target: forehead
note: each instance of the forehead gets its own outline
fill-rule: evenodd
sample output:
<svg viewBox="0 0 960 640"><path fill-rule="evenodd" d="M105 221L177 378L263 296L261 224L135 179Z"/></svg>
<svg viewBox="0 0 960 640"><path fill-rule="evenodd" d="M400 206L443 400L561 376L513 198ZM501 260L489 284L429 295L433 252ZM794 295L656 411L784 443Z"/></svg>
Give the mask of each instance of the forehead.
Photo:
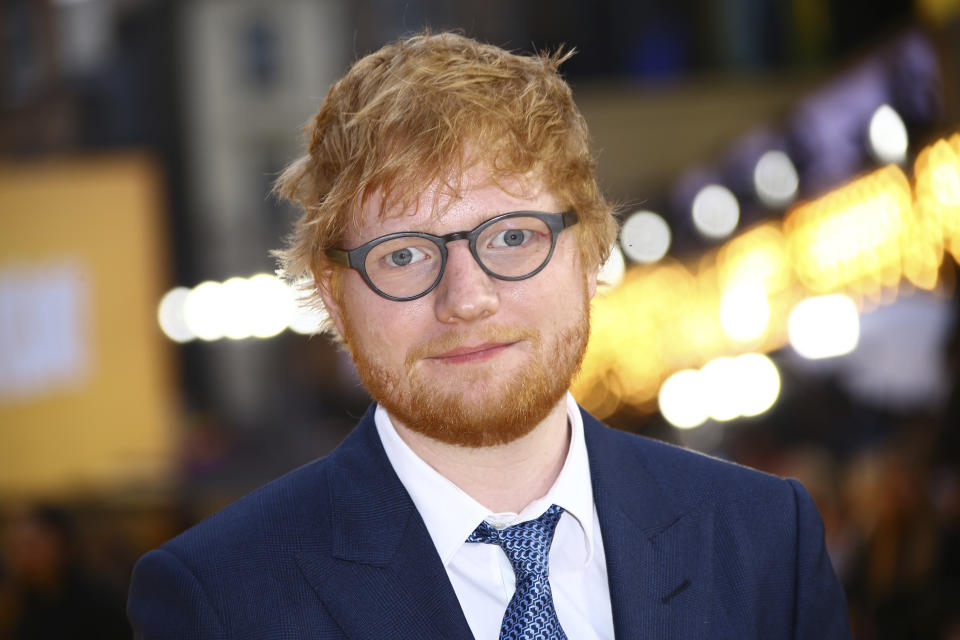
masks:
<svg viewBox="0 0 960 640"><path fill-rule="evenodd" d="M430 183L408 206L390 205L379 191L372 193L355 213L354 223L346 230L344 239L348 246L354 246L386 234L404 231L423 231L437 235L471 229L487 219L503 213L524 210L554 212L560 211L556 199L544 186L543 180L535 175L493 177L481 167L474 167L466 172L454 185L449 181Z"/></svg>

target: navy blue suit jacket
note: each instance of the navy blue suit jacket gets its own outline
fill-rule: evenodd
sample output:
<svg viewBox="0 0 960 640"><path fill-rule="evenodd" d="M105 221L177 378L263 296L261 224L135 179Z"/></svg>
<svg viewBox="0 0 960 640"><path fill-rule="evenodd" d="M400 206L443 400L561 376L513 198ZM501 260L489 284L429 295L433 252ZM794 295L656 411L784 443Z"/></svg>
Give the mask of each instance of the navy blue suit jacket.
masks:
<svg viewBox="0 0 960 640"><path fill-rule="evenodd" d="M456 596L419 513L389 463L376 432L372 407L356 428L332 454L296 470L245 497L143 557L134 570L127 609L137 637L179 639L447 639L473 638ZM850 637L845 600L825 551L822 525L813 502L801 485L644 438L611 430L584 412L585 436L607 563L616 638L631 638L801 638L824 640Z"/></svg>

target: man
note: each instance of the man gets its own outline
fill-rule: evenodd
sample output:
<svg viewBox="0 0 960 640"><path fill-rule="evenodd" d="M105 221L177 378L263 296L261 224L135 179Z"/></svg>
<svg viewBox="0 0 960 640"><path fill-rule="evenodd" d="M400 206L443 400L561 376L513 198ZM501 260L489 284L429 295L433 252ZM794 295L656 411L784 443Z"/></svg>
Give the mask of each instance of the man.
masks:
<svg viewBox="0 0 960 640"><path fill-rule="evenodd" d="M822 525L812 501L800 485L607 428L578 408L567 391L584 353L597 271L617 233L610 208L597 189L586 127L557 68L563 57L522 57L450 33L398 41L362 59L333 87L308 128L307 152L278 179L278 192L300 204L304 211L283 259L291 278L308 277L376 403L336 452L269 484L144 557L134 571L128 612L139 638L839 638L848 637L844 599L824 550Z"/></svg>

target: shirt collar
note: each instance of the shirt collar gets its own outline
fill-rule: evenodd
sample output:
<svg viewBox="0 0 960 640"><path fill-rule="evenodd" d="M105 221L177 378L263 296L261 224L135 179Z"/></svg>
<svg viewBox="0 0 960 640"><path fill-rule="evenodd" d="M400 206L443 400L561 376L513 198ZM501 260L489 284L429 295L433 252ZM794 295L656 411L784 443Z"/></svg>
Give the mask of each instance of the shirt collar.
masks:
<svg viewBox="0 0 960 640"><path fill-rule="evenodd" d="M562 468L555 482L546 495L533 501L518 514L510 513L495 514L474 499L422 460L399 436L384 408L378 404L374 416L378 433L391 465L413 501L423 520L444 565L447 565L482 519L507 525L539 517L552 503L560 506L576 520L583 535L586 563L591 561L594 547L593 500L588 457L584 438L582 417L576 402L568 391L566 395L567 415L571 435L569 448Z"/></svg>

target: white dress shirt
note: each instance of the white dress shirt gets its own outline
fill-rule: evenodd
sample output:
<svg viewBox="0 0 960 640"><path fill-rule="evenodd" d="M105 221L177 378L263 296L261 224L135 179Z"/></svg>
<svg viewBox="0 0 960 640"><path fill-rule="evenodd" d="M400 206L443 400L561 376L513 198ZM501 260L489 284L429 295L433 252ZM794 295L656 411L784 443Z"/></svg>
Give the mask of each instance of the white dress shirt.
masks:
<svg viewBox="0 0 960 640"><path fill-rule="evenodd" d="M532 502L519 513L494 513L479 503L417 456L398 435L386 411L378 404L375 420L380 438L392 466L418 509L446 570L472 632L477 640L494 640L498 638L503 615L515 589L515 575L507 557L498 545L464 542L483 519L498 528L537 518L553 503L565 509L556 530L549 557L550 584L559 620L568 637L579 639L608 639L614 637L607 571L599 521L593 500L588 457L584 439L582 417L574 399L568 392L566 399L568 421L571 431L570 446L560 474L546 495Z"/></svg>

